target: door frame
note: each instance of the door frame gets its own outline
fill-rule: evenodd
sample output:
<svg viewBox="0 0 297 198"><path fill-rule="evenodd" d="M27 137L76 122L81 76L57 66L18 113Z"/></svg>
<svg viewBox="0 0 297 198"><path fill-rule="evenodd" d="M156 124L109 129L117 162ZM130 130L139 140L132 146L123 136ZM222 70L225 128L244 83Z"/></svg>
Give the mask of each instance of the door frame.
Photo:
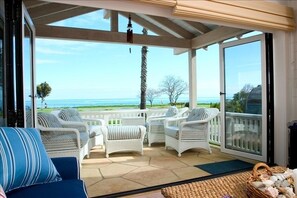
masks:
<svg viewBox="0 0 297 198"><path fill-rule="evenodd" d="M37 111L36 113L37 108L36 103L36 80L35 53L35 39L36 35L35 31L35 27L31 18L23 2L22 4L22 44L24 44L25 33L24 26L25 22L27 24L31 32L30 47L31 45L30 62L31 67L30 69L31 81L30 83L31 87L31 91L30 95L32 106L31 117L28 119L31 119L32 124L33 125L28 127L36 127L37 119L36 120ZM26 98L25 94L25 90L23 93L24 115L24 121L25 119L24 126L25 127L27 127L26 117L27 115L26 103L25 98ZM25 57L24 46L22 49L22 55L23 69L24 67L24 61ZM23 81L22 85L23 91L25 88L25 81L24 83L25 75L24 77L25 72L23 72Z"/></svg>
<svg viewBox="0 0 297 198"><path fill-rule="evenodd" d="M268 142L267 135L267 93L266 89L267 83L267 78L266 73L267 75L266 60L266 53L265 34L260 34L262 35L258 35L227 42L220 44L220 92L222 93L220 97L221 125L222 136L221 137L221 150L222 152L247 158L262 161L267 161L267 140ZM226 148L225 139L226 128L225 121L225 73L224 52L224 48L241 45L247 43L255 42L256 41L261 41L261 73L262 95L262 143L261 145L262 155L258 155L249 153L245 153L240 151L228 149Z"/></svg>

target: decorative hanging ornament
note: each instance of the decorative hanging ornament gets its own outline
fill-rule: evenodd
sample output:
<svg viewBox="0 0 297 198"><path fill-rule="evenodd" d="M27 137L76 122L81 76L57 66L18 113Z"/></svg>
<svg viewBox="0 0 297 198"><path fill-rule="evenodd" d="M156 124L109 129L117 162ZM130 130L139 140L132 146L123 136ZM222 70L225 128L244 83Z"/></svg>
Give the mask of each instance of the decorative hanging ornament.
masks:
<svg viewBox="0 0 297 198"><path fill-rule="evenodd" d="M133 43L133 30L131 22L131 17L129 13L129 19L127 27L127 42L132 43Z"/></svg>

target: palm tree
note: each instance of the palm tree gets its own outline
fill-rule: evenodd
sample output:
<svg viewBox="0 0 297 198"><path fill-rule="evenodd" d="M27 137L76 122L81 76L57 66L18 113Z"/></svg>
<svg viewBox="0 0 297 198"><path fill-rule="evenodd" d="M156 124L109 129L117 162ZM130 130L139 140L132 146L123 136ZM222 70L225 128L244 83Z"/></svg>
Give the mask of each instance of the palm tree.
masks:
<svg viewBox="0 0 297 198"><path fill-rule="evenodd" d="M142 49L141 53L142 53L141 70L141 94L140 109L146 109L146 93L147 85L146 81L147 77L147 56L148 48L147 46L143 46ZM142 31L144 35L147 35L147 31L144 27Z"/></svg>

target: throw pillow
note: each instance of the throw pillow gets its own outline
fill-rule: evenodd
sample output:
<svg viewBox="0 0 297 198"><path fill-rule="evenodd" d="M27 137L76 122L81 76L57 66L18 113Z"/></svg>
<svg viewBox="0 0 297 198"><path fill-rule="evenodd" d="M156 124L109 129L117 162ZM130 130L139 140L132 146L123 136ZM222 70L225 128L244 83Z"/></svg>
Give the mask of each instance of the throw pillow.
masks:
<svg viewBox="0 0 297 198"><path fill-rule="evenodd" d="M202 107L203 108L196 108L191 111L187 119L185 120L188 121L192 121L203 120L207 118L208 118L209 114L208 110L206 108Z"/></svg>
<svg viewBox="0 0 297 198"><path fill-rule="evenodd" d="M0 127L0 154L1 152L0 161L0 184L3 188L5 192L8 192L15 189L32 185L52 182L61 181L62 179L51 160L48 156L44 147L41 140L40 134L38 130L34 128L20 128L4 127Z"/></svg>
<svg viewBox="0 0 297 198"><path fill-rule="evenodd" d="M178 112L178 111L177 107L173 106L171 106L167 111L165 115L165 117L170 117L175 116Z"/></svg>
<svg viewBox="0 0 297 198"><path fill-rule="evenodd" d="M56 116L50 113L40 112L37 113L38 124L44 127L57 128L63 128L62 124L60 122Z"/></svg>
<svg viewBox="0 0 297 198"><path fill-rule="evenodd" d="M83 122L83 119L81 118L79 113L76 109L72 108L66 108L68 109L63 109L59 112L58 116L63 120L68 121Z"/></svg>
<svg viewBox="0 0 297 198"><path fill-rule="evenodd" d="M6 198L6 196L4 191L1 185L0 186L0 198Z"/></svg>

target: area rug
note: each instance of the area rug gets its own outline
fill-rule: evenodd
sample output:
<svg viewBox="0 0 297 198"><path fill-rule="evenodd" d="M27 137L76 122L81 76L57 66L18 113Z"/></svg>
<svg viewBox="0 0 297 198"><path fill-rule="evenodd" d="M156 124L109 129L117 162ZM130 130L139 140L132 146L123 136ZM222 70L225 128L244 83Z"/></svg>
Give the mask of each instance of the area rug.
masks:
<svg viewBox="0 0 297 198"><path fill-rule="evenodd" d="M255 165L241 160L230 160L228 161L218 162L206 164L198 165L196 165L194 166L205 171L211 174L223 174L233 172L235 172L247 170L252 170L252 169L254 166Z"/></svg>

